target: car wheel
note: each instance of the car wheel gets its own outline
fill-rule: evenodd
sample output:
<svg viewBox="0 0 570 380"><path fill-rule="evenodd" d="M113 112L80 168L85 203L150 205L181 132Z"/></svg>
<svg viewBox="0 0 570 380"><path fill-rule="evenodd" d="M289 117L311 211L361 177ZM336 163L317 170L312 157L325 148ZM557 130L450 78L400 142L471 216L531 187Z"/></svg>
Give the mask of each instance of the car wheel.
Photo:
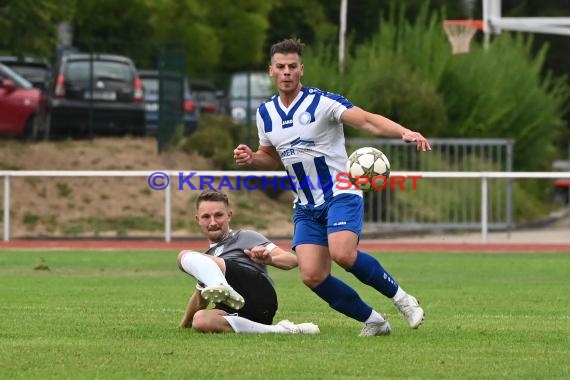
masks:
<svg viewBox="0 0 570 380"><path fill-rule="evenodd" d="M51 121L51 114L48 113L45 117L42 128L42 132L40 134L39 138L45 141L49 141L50 137Z"/></svg>
<svg viewBox="0 0 570 380"><path fill-rule="evenodd" d="M36 116L37 115L31 115L26 122L22 136L23 140L28 141L36 141L38 137L38 120Z"/></svg>

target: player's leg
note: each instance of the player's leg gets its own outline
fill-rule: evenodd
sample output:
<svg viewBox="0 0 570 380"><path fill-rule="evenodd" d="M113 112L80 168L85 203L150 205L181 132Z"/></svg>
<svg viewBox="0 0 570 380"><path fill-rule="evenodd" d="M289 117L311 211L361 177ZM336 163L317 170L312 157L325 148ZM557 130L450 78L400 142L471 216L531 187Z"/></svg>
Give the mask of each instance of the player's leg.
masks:
<svg viewBox="0 0 570 380"><path fill-rule="evenodd" d="M296 247L296 251L298 258L298 262L303 282L317 295L326 302L335 310L351 318L364 323L365 325L361 333L362 336L385 335L389 335L391 331L388 321L380 314L365 303L354 289L336 277L330 274L330 259L327 248L319 245L302 244ZM328 267L328 271L323 269Z"/></svg>
<svg viewBox="0 0 570 380"><path fill-rule="evenodd" d="M261 334L265 333L288 334L318 334L320 331L317 325L310 323L295 324L287 320L283 320L275 325L269 325L260 323L235 315L227 315L223 317L235 333L254 333Z"/></svg>
<svg viewBox="0 0 570 380"><path fill-rule="evenodd" d="M207 309L196 312L192 322L192 327L195 331L205 333L289 333L289 330L284 327L275 325L268 325L252 321L248 319L234 315L229 315L226 311L218 309Z"/></svg>
<svg viewBox="0 0 570 380"><path fill-rule="evenodd" d="M338 197L330 204L328 216L328 242L332 259L362 282L374 288L386 297L390 298L397 308L407 319L411 328L418 328L424 318L424 312L415 298L404 291L397 283L389 272L383 267L379 261L369 254L357 250L359 236L362 228L363 212L363 198L356 196L349 195Z"/></svg>
<svg viewBox="0 0 570 380"><path fill-rule="evenodd" d="M293 333L316 334L319 332L318 326L311 323L294 324L288 321L282 321L276 325L272 325L273 319L278 308L278 301L274 286L266 275L258 271L244 267L230 260L226 261L226 277L230 285L237 290L243 295L246 301L245 306L239 311L228 308L227 305L216 305L216 307L227 312L225 319L236 333Z"/></svg>
<svg viewBox="0 0 570 380"><path fill-rule="evenodd" d="M339 279L331 275L331 260L327 246L326 223L319 223L316 215L311 215L312 211L297 209L294 216L295 228L293 243L298 259L298 265L303 283L334 309L349 317L362 322L372 319L384 323L383 328L370 335L387 335L390 331L389 324L381 316L362 300L355 290Z"/></svg>
<svg viewBox="0 0 570 380"><path fill-rule="evenodd" d="M219 285L221 284L228 285L224 275L225 271L225 264L224 260L218 258L205 255L199 252L184 250L178 254L177 261L180 269L198 280L207 286L212 285Z"/></svg>
<svg viewBox="0 0 570 380"><path fill-rule="evenodd" d="M193 251L181 251L178 255L177 259L180 269L197 279L204 286L201 292L203 298L215 303L224 302L237 309L243 307L244 301L243 297L232 288L228 283L224 274L226 270L225 261L219 258L206 255Z"/></svg>
<svg viewBox="0 0 570 380"><path fill-rule="evenodd" d="M350 272L362 282L373 287L385 296L392 299L397 293L399 286L393 278L374 257L364 252L357 250L358 236L352 231L345 230L334 232L329 234L330 253L333 260L347 271Z"/></svg>
<svg viewBox="0 0 570 380"><path fill-rule="evenodd" d="M204 309L196 312L193 318L192 323L192 327L195 331L199 332L208 333L229 333L234 332L233 328L224 317L228 314L225 311L216 309Z"/></svg>

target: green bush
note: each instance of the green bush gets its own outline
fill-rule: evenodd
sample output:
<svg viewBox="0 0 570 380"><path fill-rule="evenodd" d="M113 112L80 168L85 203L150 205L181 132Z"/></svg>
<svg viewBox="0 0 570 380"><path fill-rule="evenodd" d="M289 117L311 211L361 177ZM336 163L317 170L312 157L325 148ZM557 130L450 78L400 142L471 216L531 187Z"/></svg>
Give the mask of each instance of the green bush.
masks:
<svg viewBox="0 0 570 380"><path fill-rule="evenodd" d="M346 70L340 79L334 48L317 47L308 51L304 58L307 68L304 81L309 85L344 94L353 103L372 112L384 115L412 129L421 131L428 137L510 138L515 140L514 170L543 170L548 168L557 150L557 143L565 130L564 114L567 110L570 93L567 78L556 78L543 71L547 45L534 57L531 49L533 41L531 37L504 33L495 39L488 50L482 49L476 41L472 41L470 54L453 55L441 23L445 16L434 12L430 15L427 1L413 23L405 19L403 6L393 9L386 17L381 15L380 29L368 41L352 49L346 60ZM346 135L370 135L349 128Z"/></svg>
<svg viewBox="0 0 570 380"><path fill-rule="evenodd" d="M450 61L440 87L445 97L451 127L446 135L457 137L506 137L515 139L514 170L550 170L550 164L555 147L565 125L563 117L570 93L564 78L555 78L543 72L544 61L547 47L543 47L539 54L532 58L531 51L532 39L505 33L495 40L488 51L475 46L469 55L454 57Z"/></svg>
<svg viewBox="0 0 570 380"><path fill-rule="evenodd" d="M426 137L489 138L509 138L514 140L514 169L519 171L548 170L553 157L557 152L557 142L565 131L564 115L569 104L570 94L567 78L556 78L543 70L547 46L543 47L535 56L532 52L533 39L527 36L505 33L493 40L489 49L485 50L473 39L470 54L453 55L441 23L445 16L434 12L429 14L427 1L413 23L404 18L404 7L393 8L387 16L382 15L379 30L370 40L350 50L346 60L346 70L339 76L335 47L316 46L303 56L306 67L304 83L343 94L355 104L367 110L384 115L412 129L421 131ZM515 220L532 220L549 211L544 186L531 181L517 181L513 187ZM424 190L460 205L472 183L460 183L456 188L444 188L434 181L423 181ZM445 217L446 210L437 210L423 204L421 219L436 220ZM410 192L398 198L406 209L418 200ZM433 153L421 156L420 168L437 159ZM347 136L372 136L347 127ZM485 162L489 167L481 170L500 170L491 162ZM499 196L490 193L491 201L500 201ZM471 200L478 205L478 195Z"/></svg>
<svg viewBox="0 0 570 380"><path fill-rule="evenodd" d="M203 115L200 122L200 126L195 133L183 141L182 148L186 153L190 153L195 152L206 158L210 159L215 169L221 170L236 169L233 157L233 149L240 143L247 143L248 136L253 143L249 145L255 150L257 146L257 131L255 126L247 126L236 124L229 117L221 115Z"/></svg>

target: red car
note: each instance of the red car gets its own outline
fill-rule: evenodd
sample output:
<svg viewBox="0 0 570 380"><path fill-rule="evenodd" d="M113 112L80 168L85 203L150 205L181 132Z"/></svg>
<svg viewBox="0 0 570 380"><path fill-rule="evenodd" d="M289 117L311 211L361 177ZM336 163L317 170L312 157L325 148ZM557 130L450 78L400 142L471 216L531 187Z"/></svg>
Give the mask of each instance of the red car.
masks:
<svg viewBox="0 0 570 380"><path fill-rule="evenodd" d="M46 110L47 100L40 90L32 86L32 84L9 68L0 63L0 135L16 136L32 140L36 139L44 133L47 133L47 121Z"/></svg>

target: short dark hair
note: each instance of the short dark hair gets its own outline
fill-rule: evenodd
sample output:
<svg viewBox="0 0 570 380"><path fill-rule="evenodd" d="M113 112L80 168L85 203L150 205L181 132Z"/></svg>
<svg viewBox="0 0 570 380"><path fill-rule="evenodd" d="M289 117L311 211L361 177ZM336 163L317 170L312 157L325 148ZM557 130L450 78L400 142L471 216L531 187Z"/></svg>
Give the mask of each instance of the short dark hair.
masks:
<svg viewBox="0 0 570 380"><path fill-rule="evenodd" d="M201 202L207 201L216 202L223 202L227 208L228 206L229 208L229 201L228 196L224 193L220 191L216 190L205 190L201 192L196 201L196 209L198 209Z"/></svg>
<svg viewBox="0 0 570 380"><path fill-rule="evenodd" d="M285 54L292 53L297 53L301 58L303 51L305 45L301 41L300 39L285 39L272 45L270 51L270 57L273 57L277 53Z"/></svg>

